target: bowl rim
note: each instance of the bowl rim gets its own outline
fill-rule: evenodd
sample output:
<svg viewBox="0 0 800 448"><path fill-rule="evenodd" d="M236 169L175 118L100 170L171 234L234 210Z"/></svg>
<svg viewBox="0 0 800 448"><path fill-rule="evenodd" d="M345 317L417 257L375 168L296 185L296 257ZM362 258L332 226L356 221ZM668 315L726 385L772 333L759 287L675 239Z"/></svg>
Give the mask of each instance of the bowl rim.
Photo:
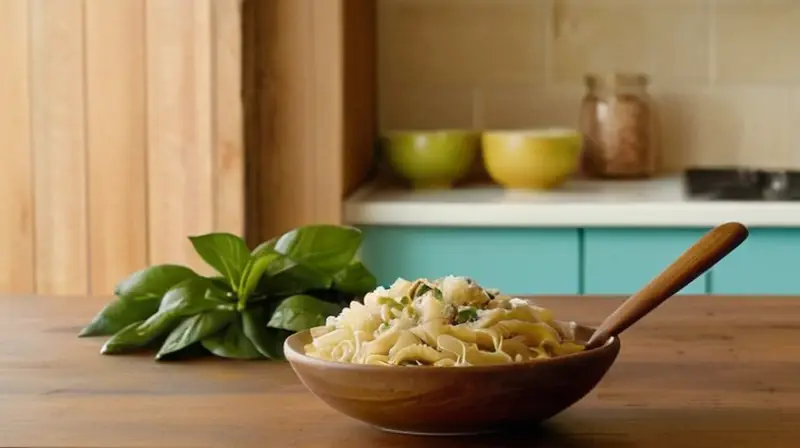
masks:
<svg viewBox="0 0 800 448"><path fill-rule="evenodd" d="M446 366L436 367L420 366L423 368L415 368L415 366L390 366L371 364L348 363L311 357L291 346L296 341L310 335L310 328L292 334L285 340L283 345L285 358L291 363L297 362L324 368L380 372L395 371L402 371L410 374L438 372L486 372L524 369L541 364L554 365L568 363L575 359L596 356L603 352L620 352L621 342L619 336L612 336L602 346L591 349L560 356L548 358L539 358L521 362L515 362L503 364L472 366ZM582 328L596 331L595 327L578 324Z"/></svg>
<svg viewBox="0 0 800 448"><path fill-rule="evenodd" d="M572 138L581 137L581 131L575 128L564 126L554 126L552 127L530 128L498 129L488 130L483 131L482 135L488 137L517 138L542 138L551 139Z"/></svg>
<svg viewBox="0 0 800 448"><path fill-rule="evenodd" d="M480 136L483 131L465 128L453 128L431 129L427 130L423 129L416 129L410 128L408 129L401 129L381 131L378 136L382 138L403 137L411 137L422 136L426 137L431 136L457 136L461 137L466 136Z"/></svg>

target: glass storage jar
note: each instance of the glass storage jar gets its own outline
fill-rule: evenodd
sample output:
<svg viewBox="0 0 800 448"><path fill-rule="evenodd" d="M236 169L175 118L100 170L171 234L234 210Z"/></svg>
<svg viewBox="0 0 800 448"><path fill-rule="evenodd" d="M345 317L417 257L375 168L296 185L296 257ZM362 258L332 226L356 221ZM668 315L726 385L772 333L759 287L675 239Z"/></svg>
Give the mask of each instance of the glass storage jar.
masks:
<svg viewBox="0 0 800 448"><path fill-rule="evenodd" d="M584 145L582 165L584 173L587 177L609 178L646 178L655 174L657 157L654 134L654 116L651 100L647 90L649 81L645 74L614 74L605 78L595 75L587 75L585 79L586 92L581 105L580 116L580 129L584 136Z"/></svg>

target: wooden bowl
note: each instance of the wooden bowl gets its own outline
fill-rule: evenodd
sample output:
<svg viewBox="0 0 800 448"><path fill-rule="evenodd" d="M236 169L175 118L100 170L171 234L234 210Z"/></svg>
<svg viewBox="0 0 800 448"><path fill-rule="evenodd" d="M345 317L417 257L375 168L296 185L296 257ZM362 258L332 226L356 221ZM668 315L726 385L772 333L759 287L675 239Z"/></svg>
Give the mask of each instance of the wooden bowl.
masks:
<svg viewBox="0 0 800 448"><path fill-rule="evenodd" d="M563 411L584 397L598 384L615 360L621 347L620 340L615 337L599 348L555 358L503 365L467 367L403 367L351 364L317 359L304 355L304 345L312 341L308 330L289 336L284 345L286 357L302 382L314 395L341 413L386 431L421 435L462 435L482 433L541 422ZM593 332L593 328L578 326L576 339L584 343Z"/></svg>

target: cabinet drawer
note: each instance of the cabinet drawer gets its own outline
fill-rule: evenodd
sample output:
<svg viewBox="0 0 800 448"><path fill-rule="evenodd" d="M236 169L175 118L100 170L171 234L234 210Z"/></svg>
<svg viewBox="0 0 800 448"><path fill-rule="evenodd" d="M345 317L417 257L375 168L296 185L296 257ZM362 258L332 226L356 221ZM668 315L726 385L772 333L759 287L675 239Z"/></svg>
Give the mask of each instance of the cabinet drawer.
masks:
<svg viewBox="0 0 800 448"><path fill-rule="evenodd" d="M472 277L484 287L498 288L511 294L577 294L579 290L579 252L578 231L574 229L515 229L459 228L387 226L364 226L365 240L362 253L364 261L375 274L382 285L391 284L397 277L414 278L424 277L433 278L448 275L462 275Z"/></svg>
<svg viewBox="0 0 800 448"><path fill-rule="evenodd" d="M705 233L708 229L585 229L584 234L583 262L585 294L631 294L642 287L692 245ZM680 294L707 294L708 273L681 289Z"/></svg>
<svg viewBox="0 0 800 448"><path fill-rule="evenodd" d="M714 268L711 286L712 292L716 294L761 294L800 295L800 229L750 229L750 235L745 241Z"/></svg>

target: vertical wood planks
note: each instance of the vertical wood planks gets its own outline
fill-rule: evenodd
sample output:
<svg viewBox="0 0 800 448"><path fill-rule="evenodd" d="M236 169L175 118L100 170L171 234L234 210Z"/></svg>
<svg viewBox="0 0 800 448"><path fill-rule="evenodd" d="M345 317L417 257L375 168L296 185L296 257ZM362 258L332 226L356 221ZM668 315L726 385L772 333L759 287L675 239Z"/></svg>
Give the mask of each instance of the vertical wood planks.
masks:
<svg viewBox="0 0 800 448"><path fill-rule="evenodd" d="M261 239L268 239L294 227L328 218L323 210L329 206L328 195L335 189L322 185L323 180L332 182L336 176L324 176L334 171L329 161L337 156L339 141L326 142L324 149L316 148L314 102L315 80L314 53L321 50L313 45L314 28L313 6L309 0L277 0L261 3L262 12L261 21L258 25L263 31L257 57L262 65L260 72L265 76L260 81L261 132L260 147L250 149L260 153L260 165L257 169L258 188L261 192ZM336 67L326 67L326 71L333 71Z"/></svg>
<svg viewBox="0 0 800 448"><path fill-rule="evenodd" d="M215 218L214 225L215 231L223 231L240 235L244 235L244 138L242 88L242 21L240 0L213 0L213 86L214 93L213 102L215 171L214 176Z"/></svg>
<svg viewBox="0 0 800 448"><path fill-rule="evenodd" d="M209 271L195 254L186 237L213 231L214 219L212 101L211 43L212 13L210 0L179 1L147 0L146 7L148 147L147 156L149 189L148 211L150 263L185 263L204 272Z"/></svg>
<svg viewBox="0 0 800 448"><path fill-rule="evenodd" d="M343 78L343 92L342 97L347 104L343 109L344 132L342 170L342 197L347 196L359 187L367 178L373 165L373 154L377 131L377 49L377 2L372 0L346 0L342 2L343 14L342 36Z"/></svg>
<svg viewBox="0 0 800 448"><path fill-rule="evenodd" d="M90 292L99 295L111 293L115 284L122 278L147 264L147 174L145 162L146 153L144 0L86 0L86 72L89 215Z"/></svg>
<svg viewBox="0 0 800 448"><path fill-rule="evenodd" d="M261 116L265 111L264 97L261 85L263 78L261 71L264 63L264 55L261 49L263 38L269 24L265 23L264 4L254 0L243 0L242 5L241 25L242 29L242 58L240 64L242 68L242 90L245 161L244 175L245 201L245 228L248 244L255 246L265 239L262 223L264 206L260 179L263 154L261 140L264 133Z"/></svg>
<svg viewBox="0 0 800 448"><path fill-rule="evenodd" d="M0 71L0 94L3 104L0 108L0 163L3 173L0 178L0 249L0 291L7 293L34 293L35 287L32 165L30 151L30 104L28 44L28 0L3 0L0 4L0 58L3 62L3 67Z"/></svg>
<svg viewBox="0 0 800 448"><path fill-rule="evenodd" d="M249 220L258 224L257 233L263 240L295 227L315 223L342 223L342 197L365 178L371 164L374 130L374 90L375 76L373 43L375 36L375 5L367 0L277 0L266 2L249 0L257 18L256 32L245 36L258 42L245 46L254 52L254 69L259 78L245 86L250 100L253 89L258 98L257 111L248 103L247 120L249 128L256 119L259 136L254 136L248 128L248 187L254 186L260 198L249 207L259 210L248 210Z"/></svg>
<svg viewBox="0 0 800 448"><path fill-rule="evenodd" d="M37 294L79 295L87 292L88 262L86 190L85 114L84 99L83 4L82 0L30 0L31 27L30 34L31 49L32 149L34 153L35 189L36 244Z"/></svg>
<svg viewBox="0 0 800 448"><path fill-rule="evenodd" d="M321 213L313 219L337 223L341 222L341 207L344 148L345 138L344 133L345 113L350 110L345 107L344 86L345 69L344 52L344 1L316 2L312 0L307 0L311 16L312 31L310 44L312 48L310 97L311 103L310 117L314 125L312 130L304 130L313 134L313 140L309 149L311 157L303 164L313 169L309 173L309 188L321 191L310 194L318 196L325 192L324 200L319 204L310 204L314 213ZM314 184L315 179L322 180L325 184Z"/></svg>

